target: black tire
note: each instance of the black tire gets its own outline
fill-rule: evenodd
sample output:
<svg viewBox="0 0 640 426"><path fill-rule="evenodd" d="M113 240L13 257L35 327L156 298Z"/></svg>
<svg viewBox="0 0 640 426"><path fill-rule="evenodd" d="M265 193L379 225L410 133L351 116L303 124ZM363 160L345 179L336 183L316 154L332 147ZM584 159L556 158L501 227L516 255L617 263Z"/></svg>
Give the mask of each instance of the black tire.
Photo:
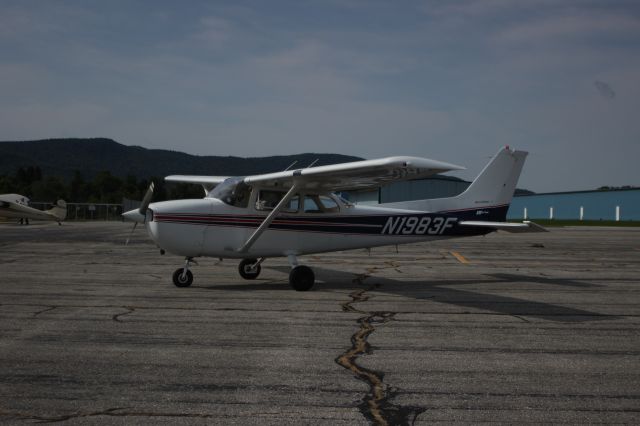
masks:
<svg viewBox="0 0 640 426"><path fill-rule="evenodd" d="M252 271L249 267L258 261L255 259L243 259L240 263L238 269L240 276L245 279L250 280L256 279L259 275L261 271L261 266L257 265Z"/></svg>
<svg viewBox="0 0 640 426"><path fill-rule="evenodd" d="M313 286L315 282L315 277L314 273L312 269L304 265L300 265L293 268L290 273L289 278L289 282L292 287L297 291L305 291L310 290Z"/></svg>
<svg viewBox="0 0 640 426"><path fill-rule="evenodd" d="M183 277L184 268L179 268L174 272L173 277L173 282L175 286L180 287L188 287L192 284L193 280L193 275L191 271L187 270L186 277Z"/></svg>

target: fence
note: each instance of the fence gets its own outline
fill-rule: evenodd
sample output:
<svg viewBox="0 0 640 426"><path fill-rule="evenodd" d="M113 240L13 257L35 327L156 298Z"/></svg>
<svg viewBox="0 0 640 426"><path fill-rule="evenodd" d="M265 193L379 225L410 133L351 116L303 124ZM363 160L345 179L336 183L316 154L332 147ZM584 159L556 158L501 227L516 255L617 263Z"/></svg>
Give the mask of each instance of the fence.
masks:
<svg viewBox="0 0 640 426"><path fill-rule="evenodd" d="M123 204L91 203L67 203L67 214L66 221L77 221L100 220L108 221L111 220L122 220ZM30 206L38 209L45 210L49 209L53 206L51 203L39 202L31 202Z"/></svg>

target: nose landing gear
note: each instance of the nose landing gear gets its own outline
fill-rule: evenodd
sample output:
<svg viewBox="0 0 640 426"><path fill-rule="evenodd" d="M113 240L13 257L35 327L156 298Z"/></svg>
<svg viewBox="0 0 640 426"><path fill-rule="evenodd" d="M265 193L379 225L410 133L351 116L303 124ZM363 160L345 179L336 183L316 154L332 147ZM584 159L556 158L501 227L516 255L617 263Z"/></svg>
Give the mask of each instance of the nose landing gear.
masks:
<svg viewBox="0 0 640 426"><path fill-rule="evenodd" d="M191 262L194 262L193 258L187 257L185 260L185 266L176 270L173 275L173 282L175 286L180 287L188 287L192 284L193 280L193 274L189 269Z"/></svg>

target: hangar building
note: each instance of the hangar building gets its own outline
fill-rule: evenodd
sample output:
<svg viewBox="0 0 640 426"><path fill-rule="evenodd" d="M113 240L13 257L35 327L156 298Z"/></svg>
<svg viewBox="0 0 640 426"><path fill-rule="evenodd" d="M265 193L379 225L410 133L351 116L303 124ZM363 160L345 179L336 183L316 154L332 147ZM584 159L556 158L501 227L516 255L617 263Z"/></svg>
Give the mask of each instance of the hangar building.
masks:
<svg viewBox="0 0 640 426"><path fill-rule="evenodd" d="M640 220L640 188L632 189L604 190L548 193L525 195L514 197L508 213L508 219L569 219L592 220L616 220L627 221Z"/></svg>

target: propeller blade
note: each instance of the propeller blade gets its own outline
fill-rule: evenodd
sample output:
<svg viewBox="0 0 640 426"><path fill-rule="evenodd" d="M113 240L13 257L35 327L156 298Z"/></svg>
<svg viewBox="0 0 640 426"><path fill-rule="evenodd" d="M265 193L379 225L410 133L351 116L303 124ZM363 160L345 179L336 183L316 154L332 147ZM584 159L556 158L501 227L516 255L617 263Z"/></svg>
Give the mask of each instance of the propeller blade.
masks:
<svg viewBox="0 0 640 426"><path fill-rule="evenodd" d="M154 184L152 181L144 196L140 206L138 209L135 209L122 213L123 218L126 220L133 221L137 223L145 223L146 219L146 214L152 198L154 190Z"/></svg>
<svg viewBox="0 0 640 426"><path fill-rule="evenodd" d="M134 224L130 233L125 243L125 247L126 246L128 245L131 238L137 226L138 222L134 222Z"/></svg>
<svg viewBox="0 0 640 426"><path fill-rule="evenodd" d="M154 189L154 184L152 181L142 201L142 203L139 209L140 214L145 215L152 198Z"/></svg>

